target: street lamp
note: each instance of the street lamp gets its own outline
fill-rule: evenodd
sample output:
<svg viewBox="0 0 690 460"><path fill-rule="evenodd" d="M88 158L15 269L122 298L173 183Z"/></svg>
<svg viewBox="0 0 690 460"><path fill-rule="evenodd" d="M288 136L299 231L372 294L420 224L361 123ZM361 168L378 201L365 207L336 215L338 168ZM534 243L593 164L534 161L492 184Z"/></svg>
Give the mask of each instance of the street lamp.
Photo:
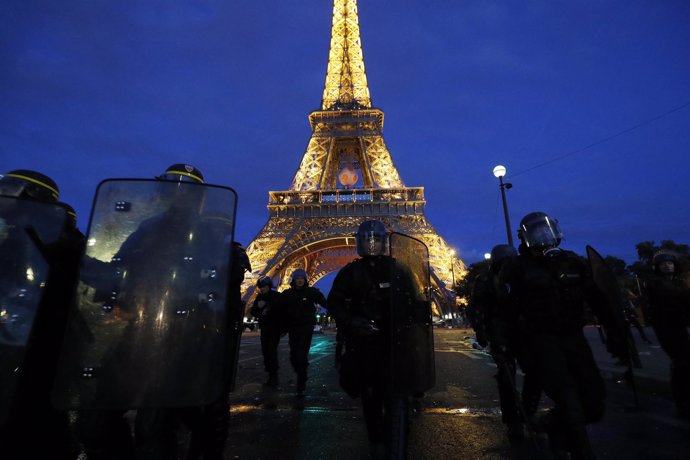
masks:
<svg viewBox="0 0 690 460"><path fill-rule="evenodd" d="M499 179L505 221L508 240L508 244L513 247L513 240L512 236L509 216L508 211L506 198L505 189L510 189L512 186L512 184L503 182L503 178L506 173L506 168L501 165L497 165L493 170L493 175Z"/></svg>
<svg viewBox="0 0 690 460"><path fill-rule="evenodd" d="M456 311L457 301L457 294L455 290L454 264L455 249L450 249L450 259L452 279L453 302L450 314L452 319L454 320Z"/></svg>

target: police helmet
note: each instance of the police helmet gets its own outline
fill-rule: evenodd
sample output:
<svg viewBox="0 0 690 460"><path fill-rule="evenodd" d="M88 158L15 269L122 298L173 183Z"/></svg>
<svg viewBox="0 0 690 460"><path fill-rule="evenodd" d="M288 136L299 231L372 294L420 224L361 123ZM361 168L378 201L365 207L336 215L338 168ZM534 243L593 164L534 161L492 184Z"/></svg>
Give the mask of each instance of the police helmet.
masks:
<svg viewBox="0 0 690 460"><path fill-rule="evenodd" d="M493 271L497 271L502 263L505 259L515 257L517 256L517 252L513 246L505 244L500 244L493 247L490 254L490 269Z"/></svg>
<svg viewBox="0 0 690 460"><path fill-rule="evenodd" d="M385 245L388 234L385 226L382 222L375 220L368 220L359 225L356 237L357 249L358 255L362 257L371 256L376 256L384 254L385 250ZM376 243L381 243L380 245Z"/></svg>
<svg viewBox="0 0 690 460"><path fill-rule="evenodd" d="M157 177L156 179L180 182L185 182L204 183L203 175L199 169L191 165L178 163L180 164L173 164L166 169L164 173Z"/></svg>
<svg viewBox="0 0 690 460"><path fill-rule="evenodd" d="M306 286L309 284L307 280L307 272L303 270L300 268L296 269L290 276L290 286L295 286L295 280L298 278L302 278L304 281L304 286Z"/></svg>
<svg viewBox="0 0 690 460"><path fill-rule="evenodd" d="M257 281L257 287L261 288L264 287L269 287L269 289L273 287L273 282L271 278L267 276L261 276Z"/></svg>
<svg viewBox="0 0 690 460"><path fill-rule="evenodd" d="M677 254L674 251L666 249L661 249L654 253L652 260L653 269L656 271L661 263L666 262L672 262L677 271L679 266Z"/></svg>
<svg viewBox="0 0 690 460"><path fill-rule="evenodd" d="M557 220L550 217L545 213L541 212L531 212L523 217L518 228L518 236L528 248L542 248L557 247L563 238L563 234L560 228Z"/></svg>
<svg viewBox="0 0 690 460"><path fill-rule="evenodd" d="M41 173L31 170L14 170L0 176L0 195L28 198L45 202L54 203L58 201L59 191L57 184L49 177Z"/></svg>
<svg viewBox="0 0 690 460"><path fill-rule="evenodd" d="M291 278L290 283L291 285L295 280L295 279L300 277L304 279L306 284L308 277L307 279L307 274L305 270L301 269L297 269L291 274Z"/></svg>

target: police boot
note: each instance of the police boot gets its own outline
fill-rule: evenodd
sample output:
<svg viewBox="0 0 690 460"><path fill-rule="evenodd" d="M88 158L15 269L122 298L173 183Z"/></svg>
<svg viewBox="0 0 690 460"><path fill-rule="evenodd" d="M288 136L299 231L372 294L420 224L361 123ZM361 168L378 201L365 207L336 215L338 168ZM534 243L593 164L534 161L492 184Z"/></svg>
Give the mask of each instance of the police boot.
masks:
<svg viewBox="0 0 690 460"><path fill-rule="evenodd" d="M370 460L382 460L386 458L385 453L386 453L385 448L385 444L382 442L375 442L370 444Z"/></svg>
<svg viewBox="0 0 690 460"><path fill-rule="evenodd" d="M527 417L534 418L539 407L541 396L541 388L535 383L531 377L527 377L522 392L522 402L525 414Z"/></svg>
<svg viewBox="0 0 690 460"><path fill-rule="evenodd" d="M516 446L520 445L524 439L524 427L522 421L519 419L512 419L506 423L507 429L507 436L511 445Z"/></svg>
<svg viewBox="0 0 690 460"><path fill-rule="evenodd" d="M538 424L547 434L549 447L551 451L552 455L555 460L564 460L569 459L570 456L568 450L568 440L561 424L553 410L550 410L539 418Z"/></svg>
<svg viewBox="0 0 690 460"><path fill-rule="evenodd" d="M299 373L297 377L297 384L296 389L298 397L299 396L303 396L306 387L306 383L307 377L306 372L302 373Z"/></svg>
<svg viewBox="0 0 690 460"><path fill-rule="evenodd" d="M572 460L595 460L596 458L590 443L588 435L584 426L578 426L574 427L571 427L568 432L568 441L570 446L571 456Z"/></svg>
<svg viewBox="0 0 690 460"><path fill-rule="evenodd" d="M265 386L269 388L277 388L278 384L278 376L276 372L270 372L268 378L264 385Z"/></svg>
<svg viewBox="0 0 690 460"><path fill-rule="evenodd" d="M548 437L549 447L553 456L554 460L571 460L570 452L566 449L568 449L568 443L565 434L558 430L554 429L548 431Z"/></svg>

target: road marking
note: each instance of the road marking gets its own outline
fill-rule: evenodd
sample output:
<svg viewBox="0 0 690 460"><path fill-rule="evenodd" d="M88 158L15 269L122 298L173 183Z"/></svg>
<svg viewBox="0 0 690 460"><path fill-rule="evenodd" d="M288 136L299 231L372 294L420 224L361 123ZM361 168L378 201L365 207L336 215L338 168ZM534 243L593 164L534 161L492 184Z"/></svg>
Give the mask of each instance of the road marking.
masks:
<svg viewBox="0 0 690 460"><path fill-rule="evenodd" d="M464 355L472 359L482 359L482 358L478 356L477 357L475 352L472 352L465 350L443 349L435 349L435 352L444 353L459 353Z"/></svg>

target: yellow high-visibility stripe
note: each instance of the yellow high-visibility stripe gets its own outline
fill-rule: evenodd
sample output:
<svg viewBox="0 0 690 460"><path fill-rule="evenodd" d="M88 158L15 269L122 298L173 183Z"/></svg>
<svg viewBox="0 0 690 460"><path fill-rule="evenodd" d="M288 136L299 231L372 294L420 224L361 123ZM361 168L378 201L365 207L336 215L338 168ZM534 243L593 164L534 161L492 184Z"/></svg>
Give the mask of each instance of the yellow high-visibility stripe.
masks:
<svg viewBox="0 0 690 460"><path fill-rule="evenodd" d="M49 189L52 193L55 199L58 199L59 193L57 189L44 182L38 180L27 176L11 173L9 173L4 175L6 176L13 177L28 181Z"/></svg>
<svg viewBox="0 0 690 460"><path fill-rule="evenodd" d="M204 180L200 177L196 175L189 173L185 171L170 170L166 170L166 174L176 174L185 176L190 177L200 182L200 183L204 183Z"/></svg>

